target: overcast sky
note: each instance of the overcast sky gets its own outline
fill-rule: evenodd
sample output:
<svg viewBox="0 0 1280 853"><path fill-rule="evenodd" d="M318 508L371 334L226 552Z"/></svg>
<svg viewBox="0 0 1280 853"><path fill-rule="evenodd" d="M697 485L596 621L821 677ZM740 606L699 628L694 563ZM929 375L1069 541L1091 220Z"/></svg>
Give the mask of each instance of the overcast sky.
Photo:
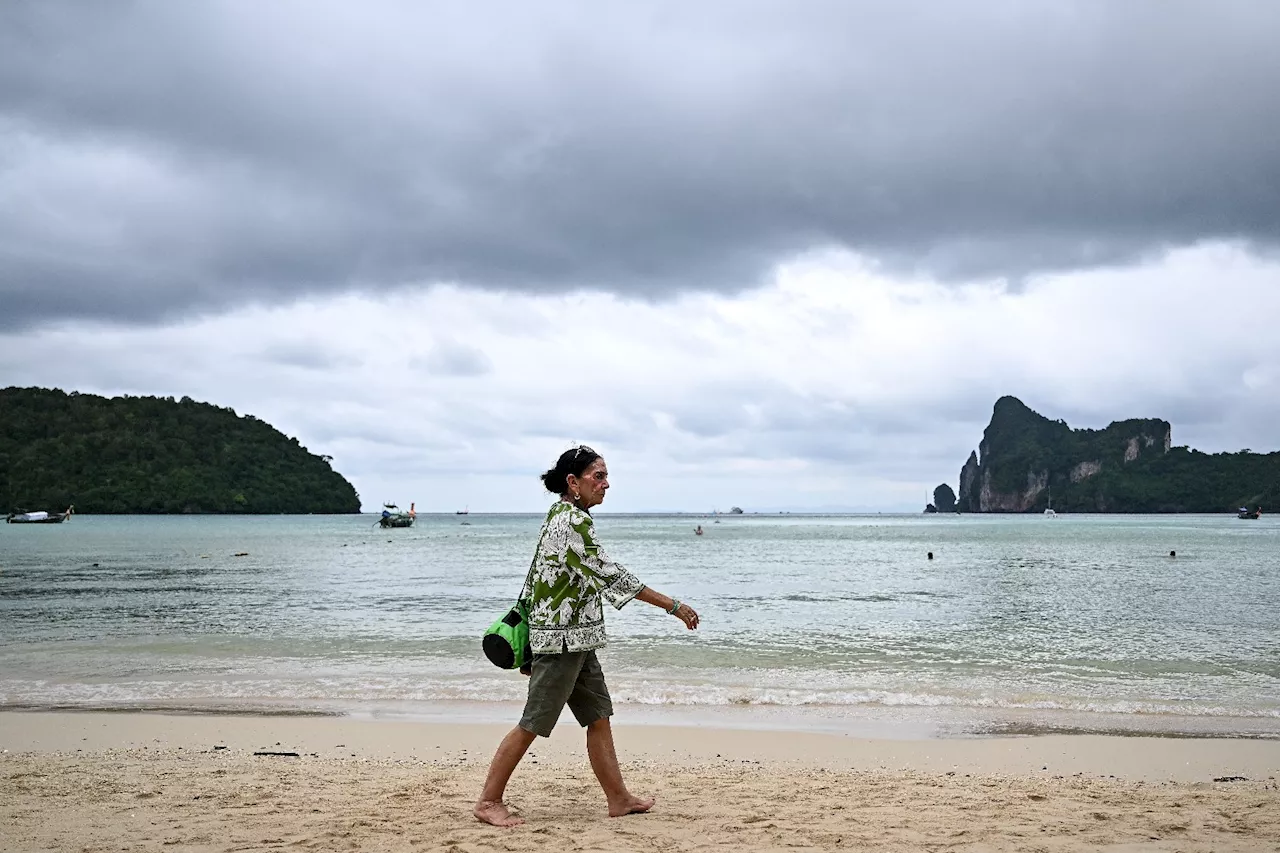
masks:
<svg viewBox="0 0 1280 853"><path fill-rule="evenodd" d="M0 3L0 383L114 394L186 395L257 415L333 460L371 509L387 499L429 510L534 510L546 503L535 475L575 440L605 452L615 483L605 509L918 510L934 485L955 480L1000 394L1014 394L1045 415L1092 428L1129 416L1172 420L1175 442L1207 450L1280 449L1280 107L1280 4L1252 2L752 2L650 3L18 2Z"/></svg>

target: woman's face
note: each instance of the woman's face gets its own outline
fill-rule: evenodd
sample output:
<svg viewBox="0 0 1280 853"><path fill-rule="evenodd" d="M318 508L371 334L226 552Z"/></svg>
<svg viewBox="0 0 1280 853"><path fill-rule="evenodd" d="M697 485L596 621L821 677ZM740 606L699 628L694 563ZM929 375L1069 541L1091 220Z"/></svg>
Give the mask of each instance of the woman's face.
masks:
<svg viewBox="0 0 1280 853"><path fill-rule="evenodd" d="M588 509L603 502L605 494L609 487L607 467L604 458L597 458L578 478L570 474L568 481L571 495L577 495L577 502L579 506Z"/></svg>

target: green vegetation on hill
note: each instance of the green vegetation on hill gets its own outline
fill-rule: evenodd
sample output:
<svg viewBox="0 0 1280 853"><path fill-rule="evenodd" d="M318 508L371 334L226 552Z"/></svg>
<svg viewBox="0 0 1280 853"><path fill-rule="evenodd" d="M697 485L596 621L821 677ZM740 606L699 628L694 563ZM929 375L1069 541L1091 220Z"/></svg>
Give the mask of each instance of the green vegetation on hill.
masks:
<svg viewBox="0 0 1280 853"><path fill-rule="evenodd" d="M1072 429L1063 420L1050 420L1038 414L1014 397L1002 397L996 404L981 445L983 466L992 472L991 486L994 490L1004 492L1026 486L1028 471L1044 471L1067 474L1080 462L1096 460L1112 469L1123 470L1123 459L1132 439L1138 438L1137 450L1140 459L1145 450L1149 457L1154 444L1156 455L1163 451L1163 440L1172 433L1170 423L1156 419L1136 419L1114 422L1102 430Z"/></svg>
<svg viewBox="0 0 1280 853"><path fill-rule="evenodd" d="M1051 495L1055 511L1098 512L1226 512L1242 506L1280 509L1280 453L1260 454L1248 452L1210 454L1171 445L1171 428L1167 420L1139 419L1114 422L1103 430L1071 429L1065 422L1046 419L1012 396L999 399L980 445L981 461L972 456L961 472L959 510L978 512L1035 512L1045 510Z"/></svg>
<svg viewBox="0 0 1280 853"><path fill-rule="evenodd" d="M360 500L353 486L330 467L329 458L312 454L298 443L258 418L187 398L127 397L110 398L51 389L0 388L0 508L61 510L74 503L77 513L358 513Z"/></svg>
<svg viewBox="0 0 1280 853"><path fill-rule="evenodd" d="M1115 466L1102 470L1093 482L1062 485L1063 501L1059 500L1059 487L1054 484L1053 499L1055 509L1083 511L1146 512L1231 512L1240 507L1259 508L1280 511L1280 453L1260 454L1249 452L1207 454L1183 446L1171 448L1167 454L1137 460L1122 469Z"/></svg>

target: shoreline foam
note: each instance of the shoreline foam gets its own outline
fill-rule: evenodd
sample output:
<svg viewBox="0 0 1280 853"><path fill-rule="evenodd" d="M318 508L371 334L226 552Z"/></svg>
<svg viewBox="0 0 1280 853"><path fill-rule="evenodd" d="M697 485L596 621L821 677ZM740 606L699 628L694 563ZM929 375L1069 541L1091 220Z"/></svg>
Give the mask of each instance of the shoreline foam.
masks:
<svg viewBox="0 0 1280 853"><path fill-rule="evenodd" d="M1046 709L998 709L951 707L811 706L676 706L615 702L620 718L635 726L707 726L715 728L838 734L866 738L901 740L1020 736L1071 735L1209 739L1280 740L1280 720L1268 717L1194 716L1162 714L1074 712ZM443 724L468 723L508 724L519 718L523 702L447 700L424 702L385 700L310 702L206 702L177 700L169 701L84 704L0 703L0 712L38 712L270 717L325 717Z"/></svg>

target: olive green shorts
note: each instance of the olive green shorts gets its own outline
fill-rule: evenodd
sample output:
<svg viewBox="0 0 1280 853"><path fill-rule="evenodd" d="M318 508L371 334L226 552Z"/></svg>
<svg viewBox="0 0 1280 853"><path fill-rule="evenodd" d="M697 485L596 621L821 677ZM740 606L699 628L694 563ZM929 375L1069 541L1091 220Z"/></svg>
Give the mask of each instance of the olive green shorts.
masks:
<svg viewBox="0 0 1280 853"><path fill-rule="evenodd" d="M586 727L598 720L612 716L613 708L602 670L594 651L553 654L534 654L532 662L527 701L519 727L542 737L549 737L560 716L562 709L567 704L580 725Z"/></svg>

